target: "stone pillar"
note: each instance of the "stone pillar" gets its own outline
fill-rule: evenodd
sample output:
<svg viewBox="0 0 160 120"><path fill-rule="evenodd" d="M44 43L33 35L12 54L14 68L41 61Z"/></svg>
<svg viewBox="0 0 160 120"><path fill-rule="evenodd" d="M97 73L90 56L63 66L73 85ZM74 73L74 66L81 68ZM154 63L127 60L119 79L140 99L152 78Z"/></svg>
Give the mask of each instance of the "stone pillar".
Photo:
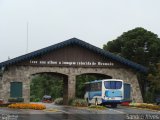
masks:
<svg viewBox="0 0 160 120"><path fill-rule="evenodd" d="M30 102L30 80L27 80L26 78L26 82L23 82L23 95L22 95L24 99L24 102Z"/></svg>
<svg viewBox="0 0 160 120"><path fill-rule="evenodd" d="M8 100L10 97L10 80L11 82L10 78L9 78L5 75L3 75L2 79L1 83L2 81L2 89L0 95L1 93L1 99L2 99L6 102L8 102Z"/></svg>
<svg viewBox="0 0 160 120"><path fill-rule="evenodd" d="M68 81L64 80L64 91L66 92L63 93L64 95L63 94L64 104L68 104L69 100L75 98L75 94L76 84L76 76L74 75L69 75L68 77Z"/></svg>
<svg viewBox="0 0 160 120"><path fill-rule="evenodd" d="M65 76L63 79L63 104L66 105L68 104L68 78Z"/></svg>
<svg viewBox="0 0 160 120"><path fill-rule="evenodd" d="M143 100L140 88L137 77L138 76L134 75L131 80L132 92L131 97L132 95L132 101L135 102L142 103L143 101Z"/></svg>
<svg viewBox="0 0 160 120"><path fill-rule="evenodd" d="M127 83L131 84L131 98L133 102L141 102L139 103L143 102L143 100L141 92L138 81L136 73L130 69L126 70L128 69L115 69L113 73L114 73L113 75L113 79L120 79L124 80L125 83Z"/></svg>
<svg viewBox="0 0 160 120"><path fill-rule="evenodd" d="M75 98L76 84L76 76L74 75L70 75L68 78L68 99L70 99Z"/></svg>
<svg viewBox="0 0 160 120"><path fill-rule="evenodd" d="M2 77L0 75L0 99L2 99Z"/></svg>

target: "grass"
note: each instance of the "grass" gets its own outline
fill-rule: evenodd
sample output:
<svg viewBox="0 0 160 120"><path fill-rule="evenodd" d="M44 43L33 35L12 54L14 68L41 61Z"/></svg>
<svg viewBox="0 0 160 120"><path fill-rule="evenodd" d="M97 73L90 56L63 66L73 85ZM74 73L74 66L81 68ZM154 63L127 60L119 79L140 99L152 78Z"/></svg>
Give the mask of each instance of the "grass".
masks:
<svg viewBox="0 0 160 120"><path fill-rule="evenodd" d="M152 104L142 103L130 103L129 106L132 107L142 108L154 110L159 110L160 112L160 106Z"/></svg>

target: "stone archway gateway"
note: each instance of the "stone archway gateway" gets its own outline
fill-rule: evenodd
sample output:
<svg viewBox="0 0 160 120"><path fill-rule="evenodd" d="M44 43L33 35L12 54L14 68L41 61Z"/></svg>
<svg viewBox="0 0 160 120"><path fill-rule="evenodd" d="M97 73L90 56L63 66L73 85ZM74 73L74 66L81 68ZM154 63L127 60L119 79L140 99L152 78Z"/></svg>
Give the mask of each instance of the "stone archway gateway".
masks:
<svg viewBox="0 0 160 120"><path fill-rule="evenodd" d="M65 91L64 100L67 105L68 100L75 97L75 92L76 76L83 74L89 73L94 74L101 74L109 76L116 79L122 79L126 82L131 83L132 87L132 98L137 102L143 102L142 97L137 79L136 72L140 72L147 73L147 68L141 65L135 63L119 56L117 56L109 52L103 50L83 41L76 38L72 38L63 42L44 48L10 60L0 63L0 67L3 71L2 77L0 81L0 98L6 101L11 97L23 97L25 102L29 102L30 98L30 89L31 75L41 73L56 73L64 75L64 87Z"/></svg>

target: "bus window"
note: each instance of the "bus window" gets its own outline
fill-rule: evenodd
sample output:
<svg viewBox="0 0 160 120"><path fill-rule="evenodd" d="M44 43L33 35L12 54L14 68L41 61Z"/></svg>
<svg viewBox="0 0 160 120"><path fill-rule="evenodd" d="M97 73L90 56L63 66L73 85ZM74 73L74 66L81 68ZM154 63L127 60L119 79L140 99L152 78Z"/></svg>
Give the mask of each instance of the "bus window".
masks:
<svg viewBox="0 0 160 120"><path fill-rule="evenodd" d="M102 83L100 82L98 83L97 84L97 90L100 91L101 89L101 87Z"/></svg>
<svg viewBox="0 0 160 120"><path fill-rule="evenodd" d="M93 83L91 83L91 91L95 91L95 84Z"/></svg>
<svg viewBox="0 0 160 120"><path fill-rule="evenodd" d="M104 81L104 85L106 89L110 89L110 81Z"/></svg>
<svg viewBox="0 0 160 120"><path fill-rule="evenodd" d="M122 85L122 82L120 81L104 81L104 85L106 89L121 89Z"/></svg>
<svg viewBox="0 0 160 120"><path fill-rule="evenodd" d="M121 89L122 85L122 82L118 81L116 81L116 85L115 89Z"/></svg>
<svg viewBox="0 0 160 120"><path fill-rule="evenodd" d="M101 89L102 83L101 82L97 82L95 83L91 83L90 86L90 90L93 91L100 91Z"/></svg>
<svg viewBox="0 0 160 120"><path fill-rule="evenodd" d="M113 81L111 82L110 83L110 89L115 89L116 87L116 83L117 82Z"/></svg>

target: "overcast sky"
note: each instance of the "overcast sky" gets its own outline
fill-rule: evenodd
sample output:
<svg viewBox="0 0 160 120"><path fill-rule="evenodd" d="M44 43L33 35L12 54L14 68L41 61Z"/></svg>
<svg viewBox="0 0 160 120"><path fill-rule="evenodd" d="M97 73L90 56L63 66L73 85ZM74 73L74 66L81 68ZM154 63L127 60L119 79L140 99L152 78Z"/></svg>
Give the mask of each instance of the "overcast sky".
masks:
<svg viewBox="0 0 160 120"><path fill-rule="evenodd" d="M28 53L54 44L75 37L85 41L94 45L98 47L102 48L105 43L116 38L122 34L122 33L135 28L136 27L143 27L148 30L153 32L159 36L160 36L160 0L0 0L0 62L8 59L8 57L13 58L22 55L26 53L27 29L27 20L29 24L28 32L29 42Z"/></svg>

